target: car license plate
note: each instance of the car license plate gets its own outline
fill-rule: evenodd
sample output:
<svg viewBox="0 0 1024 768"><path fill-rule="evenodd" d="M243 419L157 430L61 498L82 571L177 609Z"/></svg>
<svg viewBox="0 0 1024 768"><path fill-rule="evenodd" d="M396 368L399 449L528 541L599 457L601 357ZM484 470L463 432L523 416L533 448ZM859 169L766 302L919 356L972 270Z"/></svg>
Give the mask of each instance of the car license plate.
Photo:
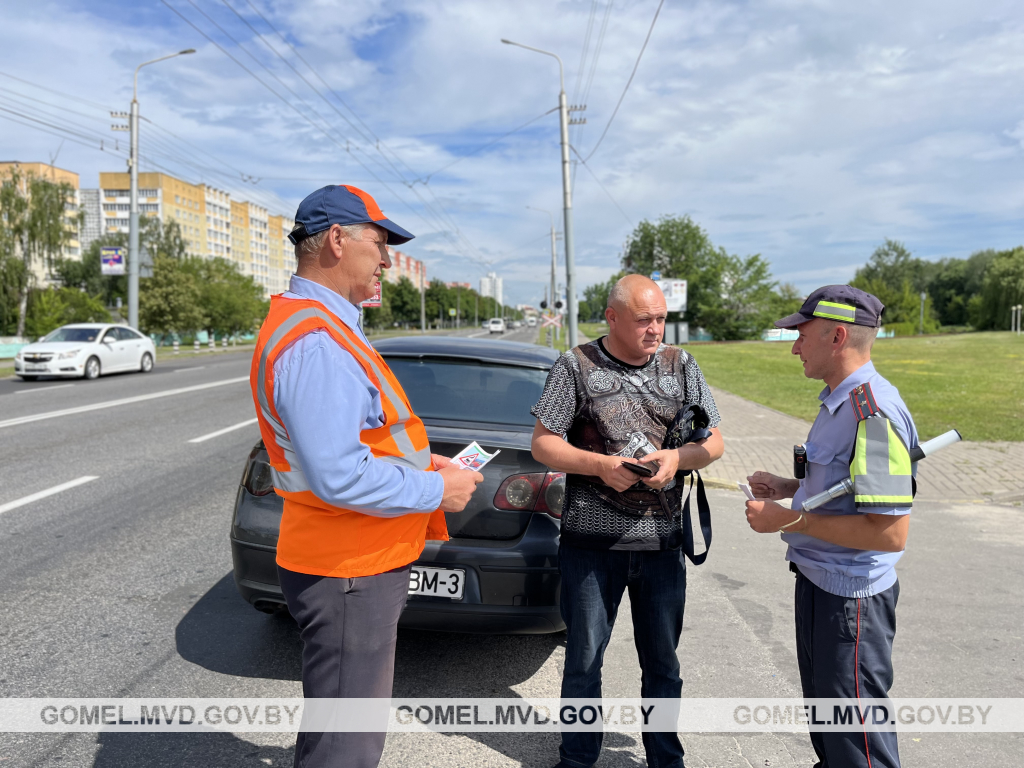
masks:
<svg viewBox="0 0 1024 768"><path fill-rule="evenodd" d="M424 595L450 598L454 600L462 598L465 584L465 571L460 569L447 569L415 566L411 568L408 595Z"/></svg>
<svg viewBox="0 0 1024 768"><path fill-rule="evenodd" d="M44 364L34 364L26 363L25 368L26 371L46 371L48 368L48 366Z"/></svg>

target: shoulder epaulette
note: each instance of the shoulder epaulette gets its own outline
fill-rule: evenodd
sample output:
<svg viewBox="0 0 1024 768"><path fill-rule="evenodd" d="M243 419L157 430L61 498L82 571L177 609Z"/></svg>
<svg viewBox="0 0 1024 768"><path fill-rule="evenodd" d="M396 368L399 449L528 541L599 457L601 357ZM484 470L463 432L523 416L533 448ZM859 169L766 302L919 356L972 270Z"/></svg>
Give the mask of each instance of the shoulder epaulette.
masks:
<svg viewBox="0 0 1024 768"><path fill-rule="evenodd" d="M850 398L854 413L858 420L861 421L880 412L874 397L869 383L865 383L854 388L850 393Z"/></svg>

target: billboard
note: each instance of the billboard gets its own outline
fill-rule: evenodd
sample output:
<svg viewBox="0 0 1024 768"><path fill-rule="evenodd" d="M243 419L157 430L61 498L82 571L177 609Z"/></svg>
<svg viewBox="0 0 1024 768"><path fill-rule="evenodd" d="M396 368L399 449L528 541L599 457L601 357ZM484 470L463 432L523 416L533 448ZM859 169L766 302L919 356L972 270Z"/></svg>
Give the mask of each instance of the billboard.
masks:
<svg viewBox="0 0 1024 768"><path fill-rule="evenodd" d="M118 276L126 274L127 249L123 247L102 246L100 250L101 260L101 275L105 275Z"/></svg>
<svg viewBox="0 0 1024 768"><path fill-rule="evenodd" d="M668 312L685 312L687 307L687 280L665 279L655 281L662 291L665 297Z"/></svg>
<svg viewBox="0 0 1024 768"><path fill-rule="evenodd" d="M377 281L375 288L375 293L373 297L362 302L360 306L363 308L378 308L382 306L382 289L381 282Z"/></svg>

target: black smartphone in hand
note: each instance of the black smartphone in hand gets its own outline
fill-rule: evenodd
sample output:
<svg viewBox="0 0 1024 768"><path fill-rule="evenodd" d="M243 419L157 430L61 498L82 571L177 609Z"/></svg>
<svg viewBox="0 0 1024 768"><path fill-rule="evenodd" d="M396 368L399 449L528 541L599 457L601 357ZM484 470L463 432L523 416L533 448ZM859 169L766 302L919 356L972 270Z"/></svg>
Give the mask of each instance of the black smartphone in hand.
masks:
<svg viewBox="0 0 1024 768"><path fill-rule="evenodd" d="M643 477L652 477L657 471L657 467L651 465L626 462L622 462L622 466L634 473Z"/></svg>

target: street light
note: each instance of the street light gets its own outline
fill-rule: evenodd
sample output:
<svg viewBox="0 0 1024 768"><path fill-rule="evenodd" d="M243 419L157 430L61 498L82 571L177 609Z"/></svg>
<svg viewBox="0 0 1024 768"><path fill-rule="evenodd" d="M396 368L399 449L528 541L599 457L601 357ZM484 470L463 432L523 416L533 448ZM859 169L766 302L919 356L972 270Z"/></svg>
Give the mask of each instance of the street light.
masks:
<svg viewBox="0 0 1024 768"><path fill-rule="evenodd" d="M556 234L552 214L548 211L544 209L540 209L526 205L527 209L545 213L549 216L551 227L551 273L550 278L551 302L552 315L554 315L554 304L556 273L556 263L557 259L556 252ZM553 346L554 333L552 333L549 342L549 346Z"/></svg>
<svg viewBox="0 0 1024 768"><path fill-rule="evenodd" d="M129 126L131 141L129 164L130 174L129 256L128 273L128 291L129 325L137 329L139 325L138 311L139 305L139 232L138 209L138 143L139 111L137 97L138 72L142 67L182 55L193 54L196 50L191 48L140 64L135 70L133 82L133 96L129 118L130 122Z"/></svg>
<svg viewBox="0 0 1024 768"><path fill-rule="evenodd" d="M568 115L569 111L564 88L564 71L561 59L554 53L501 38L502 43L519 47L555 58L559 62L560 80L559 107L562 165L565 257L566 263L566 281L569 343L570 347L575 346L578 340L577 331L577 305L575 291L575 274L570 173L568 128L569 122Z"/></svg>

